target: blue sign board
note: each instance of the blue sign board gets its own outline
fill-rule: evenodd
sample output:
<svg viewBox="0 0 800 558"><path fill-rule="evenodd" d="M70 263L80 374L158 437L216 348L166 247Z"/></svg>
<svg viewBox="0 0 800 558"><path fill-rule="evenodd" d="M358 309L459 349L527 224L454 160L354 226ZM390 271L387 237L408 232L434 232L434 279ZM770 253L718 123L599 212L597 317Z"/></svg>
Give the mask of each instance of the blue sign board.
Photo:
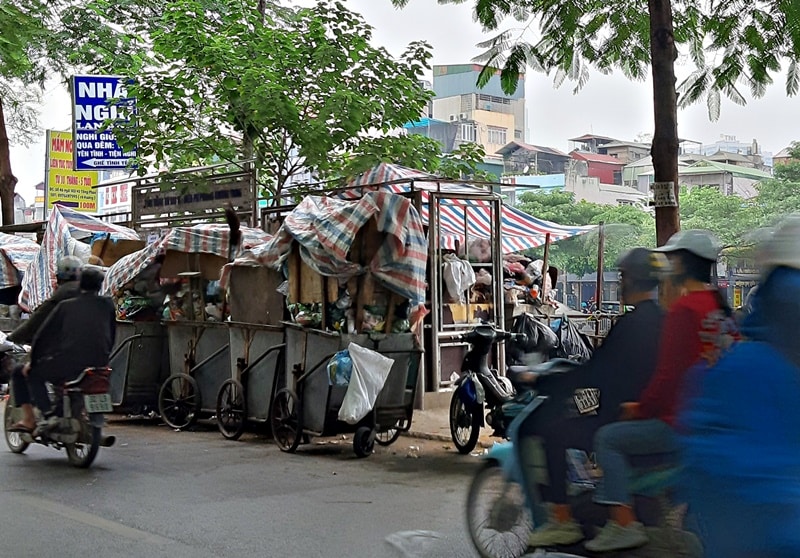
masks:
<svg viewBox="0 0 800 558"><path fill-rule="evenodd" d="M136 150L124 151L117 142L113 132L114 122L126 124L135 112L135 99L127 97L126 85L127 79L117 76L74 76L72 80L74 148L73 170L103 170L128 168L132 159L136 157Z"/></svg>

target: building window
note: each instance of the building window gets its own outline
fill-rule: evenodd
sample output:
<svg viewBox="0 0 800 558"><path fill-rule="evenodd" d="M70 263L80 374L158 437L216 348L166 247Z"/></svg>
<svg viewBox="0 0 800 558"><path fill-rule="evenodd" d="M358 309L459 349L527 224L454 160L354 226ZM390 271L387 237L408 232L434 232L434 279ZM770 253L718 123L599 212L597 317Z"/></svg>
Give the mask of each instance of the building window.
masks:
<svg viewBox="0 0 800 558"><path fill-rule="evenodd" d="M487 143L491 144L500 145L505 145L507 142L507 130L504 128L498 128L489 126L488 129L487 139Z"/></svg>
<svg viewBox="0 0 800 558"><path fill-rule="evenodd" d="M517 139L522 139L523 136L522 131L523 130L515 130L514 135L516 140Z"/></svg>
<svg viewBox="0 0 800 558"><path fill-rule="evenodd" d="M467 142L476 142L476 129L474 123L461 123L460 127L459 140Z"/></svg>

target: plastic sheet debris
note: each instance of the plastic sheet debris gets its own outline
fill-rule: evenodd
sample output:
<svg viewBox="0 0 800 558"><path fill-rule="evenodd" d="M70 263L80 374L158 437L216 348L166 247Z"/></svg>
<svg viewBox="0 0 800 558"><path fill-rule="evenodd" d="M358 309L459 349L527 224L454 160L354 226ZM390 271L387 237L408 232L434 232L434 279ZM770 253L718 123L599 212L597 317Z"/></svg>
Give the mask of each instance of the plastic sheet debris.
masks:
<svg viewBox="0 0 800 558"><path fill-rule="evenodd" d="M415 459L420 457L420 447L416 445L411 445L413 446L409 446L408 451L406 455L407 458L415 458Z"/></svg>
<svg viewBox="0 0 800 558"><path fill-rule="evenodd" d="M385 539L390 546L399 551L401 556L405 558L420 558L428 554L429 550L442 538L442 534L432 531L416 530L396 532L390 535Z"/></svg>

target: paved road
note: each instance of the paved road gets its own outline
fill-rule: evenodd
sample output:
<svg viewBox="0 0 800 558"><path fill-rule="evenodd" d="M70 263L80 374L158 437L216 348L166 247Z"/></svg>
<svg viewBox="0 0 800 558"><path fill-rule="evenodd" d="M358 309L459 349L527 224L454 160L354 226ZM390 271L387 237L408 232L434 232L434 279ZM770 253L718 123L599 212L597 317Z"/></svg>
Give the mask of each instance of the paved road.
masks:
<svg viewBox="0 0 800 558"><path fill-rule="evenodd" d="M0 538L3 556L126 557L334 557L474 557L465 529L463 509L467 485L479 459L443 449L444 443L402 438L391 448L380 448L368 459L356 459L347 440L329 440L302 447L295 456L284 454L262 437L248 434L239 442L226 441L214 430L204 426L193 432L174 432L165 426L116 420L107 430L119 437L117 447L101 450L94 467L87 471L70 468L63 452L32 446L23 457L0 449ZM423 531L433 536L404 537L400 532ZM406 457L411 445L420 447L418 459ZM404 552L391 543L392 539L403 543Z"/></svg>

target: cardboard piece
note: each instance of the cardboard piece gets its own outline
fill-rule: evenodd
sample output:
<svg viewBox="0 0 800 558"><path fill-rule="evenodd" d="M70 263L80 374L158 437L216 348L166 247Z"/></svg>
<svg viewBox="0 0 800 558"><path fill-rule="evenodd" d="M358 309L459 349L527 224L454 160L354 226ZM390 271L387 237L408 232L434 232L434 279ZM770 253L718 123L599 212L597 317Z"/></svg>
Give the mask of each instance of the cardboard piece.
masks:
<svg viewBox="0 0 800 558"><path fill-rule="evenodd" d="M121 240L113 241L107 238L103 238L94 242L91 247L91 251L92 255L101 258L104 266L109 267L125 256L140 250L146 246L146 242L139 240Z"/></svg>

